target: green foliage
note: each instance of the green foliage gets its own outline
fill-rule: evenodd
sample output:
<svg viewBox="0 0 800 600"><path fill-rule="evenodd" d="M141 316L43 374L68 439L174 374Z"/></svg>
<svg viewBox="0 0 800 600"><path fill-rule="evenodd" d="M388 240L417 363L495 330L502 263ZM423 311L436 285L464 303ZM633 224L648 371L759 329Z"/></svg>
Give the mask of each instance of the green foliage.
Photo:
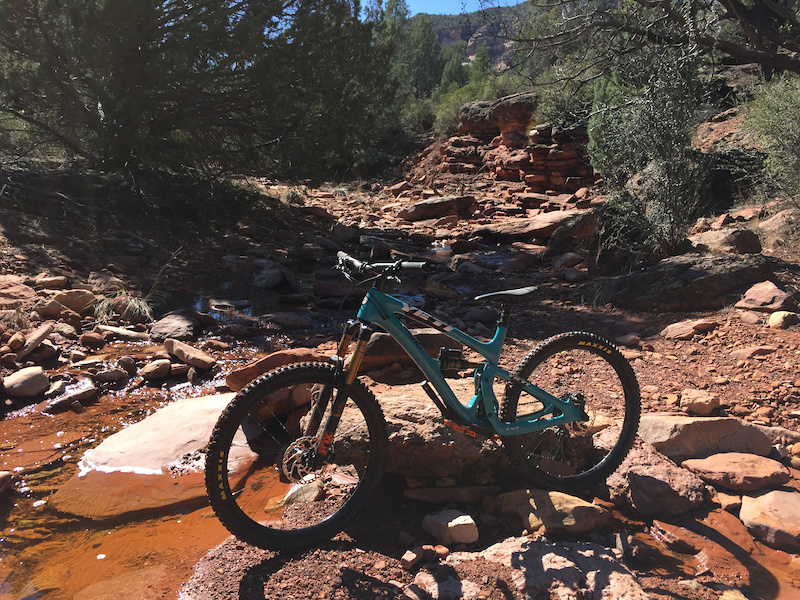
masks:
<svg viewBox="0 0 800 600"><path fill-rule="evenodd" d="M767 172L773 184L792 196L800 192L800 75L786 74L764 85L753 102L752 111L745 122L746 126L758 135L767 156Z"/></svg>
<svg viewBox="0 0 800 600"><path fill-rule="evenodd" d="M706 157L692 150L690 146L691 127L695 121L694 112L700 100L696 62L693 56L662 51L653 53L644 65L637 60L620 61L616 74L598 81L595 88L595 112L590 122L590 155L594 166L602 172L611 190L628 189L630 198L625 201L638 203L633 214L647 222L637 229L649 230L651 246L656 255L668 254L680 248L684 242L688 227L708 204L709 165ZM604 242L618 244L626 227L622 224L608 229L618 233ZM617 217L626 213L611 211L608 218Z"/></svg>
<svg viewBox="0 0 800 600"><path fill-rule="evenodd" d="M0 116L24 124L29 147L61 148L66 154L83 158L93 166L113 170L202 168L218 171L228 170L302 174L305 168L335 170L359 161L363 147L369 144L371 127L392 99L393 90L388 81L389 58L394 51L392 36L379 37L387 32L382 12L362 21L359 0L228 0L210 3L167 0L20 0L0 3Z"/></svg>

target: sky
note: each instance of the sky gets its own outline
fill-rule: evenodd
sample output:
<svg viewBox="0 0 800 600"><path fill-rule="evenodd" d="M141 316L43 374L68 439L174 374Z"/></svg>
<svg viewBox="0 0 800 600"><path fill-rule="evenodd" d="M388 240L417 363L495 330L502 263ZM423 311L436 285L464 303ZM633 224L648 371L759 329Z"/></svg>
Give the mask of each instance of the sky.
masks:
<svg viewBox="0 0 800 600"><path fill-rule="evenodd" d="M481 9L481 0L406 0L411 16L418 13L454 15L464 12L472 12ZM518 4L520 0L494 0L490 2L496 6L506 6Z"/></svg>

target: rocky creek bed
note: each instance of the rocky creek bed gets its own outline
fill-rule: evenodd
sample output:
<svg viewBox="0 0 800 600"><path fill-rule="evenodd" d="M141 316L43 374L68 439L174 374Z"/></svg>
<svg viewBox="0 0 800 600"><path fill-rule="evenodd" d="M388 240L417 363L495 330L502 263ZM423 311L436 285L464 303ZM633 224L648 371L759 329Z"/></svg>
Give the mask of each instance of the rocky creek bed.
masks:
<svg viewBox="0 0 800 600"><path fill-rule="evenodd" d="M0 513L3 519L0 597L19 598L397 598L620 598L759 599L796 597L800 587L798 502L800 454L800 332L797 328L797 262L788 228L794 213L782 206L748 208L699 223L693 254L670 258L628 278L606 280L591 273L585 247L593 209L603 201L588 190L553 194L542 209L521 184L448 174L432 189L411 177L400 186L359 189L302 190L264 181L252 183L271 199L270 210L237 219L206 240L142 227L142 232L58 222L55 199L37 214L3 205L2 344L0 349L6 417L0 422ZM204 503L196 469L215 412L254 370L240 370L265 355L288 361L332 351L336 323L353 313L360 300L331 268L338 248L379 259L420 256L438 261L437 273L428 280L410 278L397 290L412 302L478 336L490 332L496 313L471 299L477 293L536 283L538 294L515 312L506 361L511 365L547 336L573 329L589 330L617 342L634 366L643 392L642 440L610 482L576 498L532 492L507 467L503 450L485 439L475 442L444 428L419 386L419 375L391 348L376 341L362 377L380 398L390 426L390 465L379 494L353 525L330 542L297 554L275 554L228 538ZM189 281L230 282L158 319L130 318L131 293L159 276L161 289L176 298ZM471 522L469 538L454 538L444 508ZM184 244L176 259L172 244Z"/></svg>

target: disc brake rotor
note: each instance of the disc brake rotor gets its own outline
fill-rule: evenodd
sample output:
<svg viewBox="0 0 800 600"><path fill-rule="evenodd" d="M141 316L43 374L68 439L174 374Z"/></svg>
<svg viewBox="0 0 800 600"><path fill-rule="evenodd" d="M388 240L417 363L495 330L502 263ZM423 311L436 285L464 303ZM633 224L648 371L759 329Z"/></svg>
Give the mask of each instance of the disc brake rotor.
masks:
<svg viewBox="0 0 800 600"><path fill-rule="evenodd" d="M314 444L316 439L307 436L298 438L288 446L284 454L282 462L282 470L287 479L295 483L301 482L305 484L314 481L317 477L312 467L313 459L315 455Z"/></svg>

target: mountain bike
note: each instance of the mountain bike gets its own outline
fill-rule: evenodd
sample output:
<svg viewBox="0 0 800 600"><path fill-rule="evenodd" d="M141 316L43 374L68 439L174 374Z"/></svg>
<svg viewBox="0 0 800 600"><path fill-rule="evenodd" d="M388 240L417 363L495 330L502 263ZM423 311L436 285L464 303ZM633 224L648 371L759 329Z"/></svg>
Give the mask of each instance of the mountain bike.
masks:
<svg viewBox="0 0 800 600"><path fill-rule="evenodd" d="M374 395L357 376L370 337L377 328L391 335L415 362L426 379L422 386L441 412L447 425L469 436L487 435L500 440L510 453L512 464L523 472L535 486L576 493L604 480L619 466L633 443L640 417L640 393L636 377L628 361L610 342L587 332L568 332L548 338L529 353L512 373L498 366L514 304L529 298L535 286L489 293L475 299L500 302L500 316L491 340L478 339L383 291L389 282L398 281L402 273L427 271L428 262L365 263L340 251L338 267L355 285L369 285L355 319L347 322L331 362L295 363L266 373L242 389L220 415L207 448L205 479L210 503L221 522L239 539L262 548L283 549L312 544L337 534L367 501L382 474L387 454L387 430L383 413ZM469 360L461 349L443 347L435 358L425 351L405 322L432 328L478 354L482 360ZM467 373L475 380L472 398L458 399L445 378L455 372Z"/></svg>

